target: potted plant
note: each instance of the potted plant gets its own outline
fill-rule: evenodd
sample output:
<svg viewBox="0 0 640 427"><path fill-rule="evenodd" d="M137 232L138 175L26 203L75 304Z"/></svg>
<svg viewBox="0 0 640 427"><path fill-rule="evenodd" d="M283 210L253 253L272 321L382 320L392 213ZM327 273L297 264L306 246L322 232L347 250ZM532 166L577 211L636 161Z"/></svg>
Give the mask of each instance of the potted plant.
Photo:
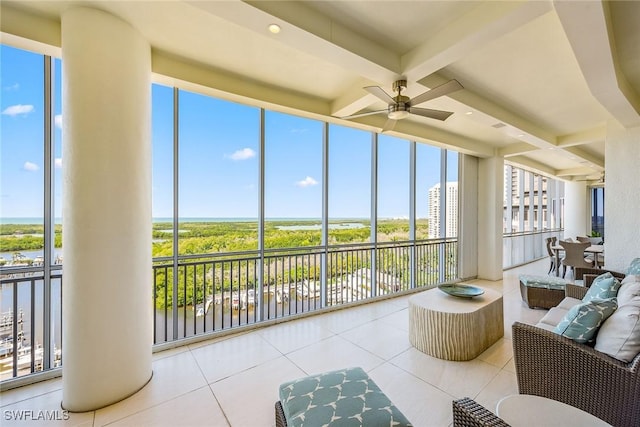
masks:
<svg viewBox="0 0 640 427"><path fill-rule="evenodd" d="M595 230L592 230L589 237L590 240L592 245L602 244L602 237L601 233Z"/></svg>

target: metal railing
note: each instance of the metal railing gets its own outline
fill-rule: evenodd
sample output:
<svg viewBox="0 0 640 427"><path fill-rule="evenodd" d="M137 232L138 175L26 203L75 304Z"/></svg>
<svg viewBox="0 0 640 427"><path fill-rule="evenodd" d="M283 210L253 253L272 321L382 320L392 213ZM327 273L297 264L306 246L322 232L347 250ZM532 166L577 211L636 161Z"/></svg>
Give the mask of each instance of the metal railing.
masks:
<svg viewBox="0 0 640 427"><path fill-rule="evenodd" d="M391 242L288 249L267 249L261 255L258 251L156 258L153 263L154 344L160 345L199 336L205 336L249 325L360 302L417 288L429 287L457 279L457 242L454 238L411 242ZM3 267L0 272L1 300L0 330L2 339L0 353L0 380L4 382L59 367L62 362L62 265L31 267Z"/></svg>
<svg viewBox="0 0 640 427"><path fill-rule="evenodd" d="M154 344L160 344L261 322L353 303L408 290L414 287L426 287L457 279L457 240L435 240L415 242L392 242L380 244L364 244L286 249L266 249L262 257L258 252L220 253L207 255L181 256L176 259L170 257L154 260ZM415 262L415 267L412 280L412 266Z"/></svg>
<svg viewBox="0 0 640 427"><path fill-rule="evenodd" d="M41 267L15 267L3 268L0 277L1 306L0 335L0 381L15 378L61 366L61 340L62 270L61 266L51 266L48 279L45 275L45 270Z"/></svg>
<svg viewBox="0 0 640 427"><path fill-rule="evenodd" d="M515 267L548 256L545 245L545 239L548 237L562 238L563 229L546 229L541 231L536 231L509 233L503 235L503 269Z"/></svg>

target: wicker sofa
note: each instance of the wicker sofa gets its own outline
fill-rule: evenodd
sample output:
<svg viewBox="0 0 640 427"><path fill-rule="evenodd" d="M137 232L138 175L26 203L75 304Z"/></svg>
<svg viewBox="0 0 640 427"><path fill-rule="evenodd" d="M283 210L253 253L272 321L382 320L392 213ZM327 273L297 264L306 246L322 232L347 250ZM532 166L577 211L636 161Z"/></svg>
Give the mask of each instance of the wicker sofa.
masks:
<svg viewBox="0 0 640 427"><path fill-rule="evenodd" d="M453 421L453 427L510 427L507 423L492 412L472 399L467 397L455 400L454 400L452 405Z"/></svg>
<svg viewBox="0 0 640 427"><path fill-rule="evenodd" d="M560 401L588 412L615 426L640 426L640 352L630 362L626 363L601 352L587 344L581 344L542 327L515 322L512 326L514 357L519 393L536 395ZM587 292L588 288L569 284L565 290L567 297L581 299Z"/></svg>

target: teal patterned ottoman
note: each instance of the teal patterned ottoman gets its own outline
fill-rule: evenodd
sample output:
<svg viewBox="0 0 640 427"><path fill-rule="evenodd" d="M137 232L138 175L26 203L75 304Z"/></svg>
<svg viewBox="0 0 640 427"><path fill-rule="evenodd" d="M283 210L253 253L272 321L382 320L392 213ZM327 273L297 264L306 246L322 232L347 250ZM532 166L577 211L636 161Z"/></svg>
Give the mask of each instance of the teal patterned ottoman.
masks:
<svg viewBox="0 0 640 427"><path fill-rule="evenodd" d="M411 424L407 419L361 368L357 367L310 376L281 384L279 391L280 402L276 402L276 426L304 426L311 427L331 425L336 426L365 426L369 427L386 426L410 426Z"/></svg>
<svg viewBox="0 0 640 427"><path fill-rule="evenodd" d="M538 308L549 309L558 305L565 298L565 287L568 282L564 279L554 276L524 275L520 275L519 278L521 295L524 302L531 308Z"/></svg>

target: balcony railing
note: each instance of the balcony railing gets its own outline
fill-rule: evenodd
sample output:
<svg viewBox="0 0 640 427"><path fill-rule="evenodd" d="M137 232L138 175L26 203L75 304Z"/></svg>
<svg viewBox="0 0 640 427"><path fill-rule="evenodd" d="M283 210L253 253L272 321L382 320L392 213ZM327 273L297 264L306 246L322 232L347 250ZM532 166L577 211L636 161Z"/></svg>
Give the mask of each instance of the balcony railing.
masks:
<svg viewBox="0 0 640 427"><path fill-rule="evenodd" d="M510 233L503 235L503 269L515 267L547 256L545 244L545 239L549 237L554 237L561 238L563 234L563 229L546 229L541 231L537 231Z"/></svg>
<svg viewBox="0 0 640 427"><path fill-rule="evenodd" d="M262 258L258 252L228 253L157 259L154 264L154 343L159 344L238 327L362 301L411 289L413 283L419 288L457 279L457 240L436 240L432 241L374 244L265 250ZM415 279L411 280L413 262Z"/></svg>
<svg viewBox="0 0 640 427"><path fill-rule="evenodd" d="M160 348L164 345L199 336L206 336L259 323L352 304L417 288L430 287L457 279L457 240L441 239L415 242L395 242L286 249L267 249L261 255L258 251L201 255L191 255L153 259L153 274L154 343ZM0 377L2 382L61 367L62 265L49 267L3 267L0 272L2 320L0 324L2 335L2 349L0 355Z"/></svg>

